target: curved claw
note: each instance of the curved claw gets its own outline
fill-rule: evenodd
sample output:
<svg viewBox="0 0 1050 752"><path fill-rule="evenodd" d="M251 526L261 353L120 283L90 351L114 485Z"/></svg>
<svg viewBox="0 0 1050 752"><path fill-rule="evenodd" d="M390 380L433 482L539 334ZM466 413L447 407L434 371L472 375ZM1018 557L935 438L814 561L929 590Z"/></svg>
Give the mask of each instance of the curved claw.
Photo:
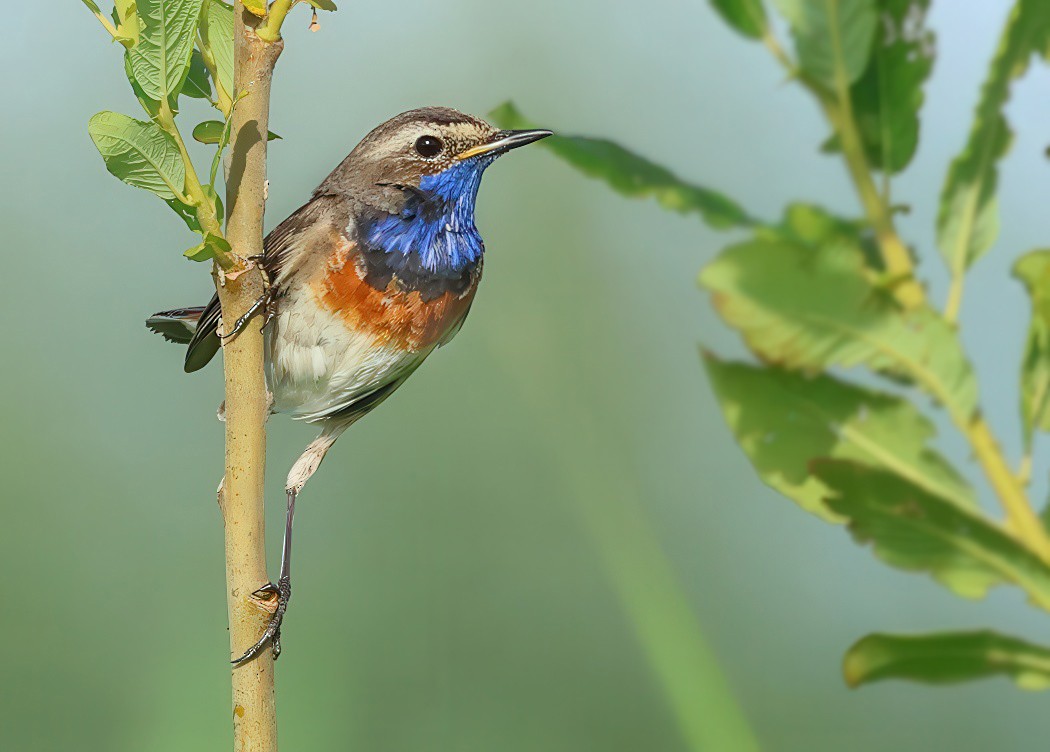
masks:
<svg viewBox="0 0 1050 752"><path fill-rule="evenodd" d="M236 320L229 332L217 332L221 343L225 344L237 336L247 325L251 319L261 311L265 318L260 328L265 328L276 314L275 305L276 300L274 288L270 287L268 277L265 282L265 290L255 302L249 307L247 311Z"/></svg>
<svg viewBox="0 0 1050 752"><path fill-rule="evenodd" d="M290 580L286 577L281 577L276 585L269 583L252 594L258 596L265 594L276 594L278 601L277 607L269 623L258 641L253 645L240 657L231 661L234 666L240 666L250 661L259 655L268 644L270 644L274 661L278 658L281 652L281 626L291 595Z"/></svg>

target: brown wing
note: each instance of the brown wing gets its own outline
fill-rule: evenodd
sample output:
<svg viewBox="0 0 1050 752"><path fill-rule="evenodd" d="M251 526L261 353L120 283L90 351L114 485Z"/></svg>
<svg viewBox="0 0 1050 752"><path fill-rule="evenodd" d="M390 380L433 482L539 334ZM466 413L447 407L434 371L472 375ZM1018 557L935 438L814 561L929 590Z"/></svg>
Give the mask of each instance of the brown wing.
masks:
<svg viewBox="0 0 1050 752"><path fill-rule="evenodd" d="M305 241L310 232L333 223L343 222L344 227L349 217L349 210L343 198L329 195L319 195L298 209L276 227L265 239L263 267L279 295L281 286L300 266L303 260L303 254L298 253L308 245ZM221 314L219 299L216 293L201 314L196 330L188 345L184 366L186 373L201 369L214 357L221 345L217 332Z"/></svg>

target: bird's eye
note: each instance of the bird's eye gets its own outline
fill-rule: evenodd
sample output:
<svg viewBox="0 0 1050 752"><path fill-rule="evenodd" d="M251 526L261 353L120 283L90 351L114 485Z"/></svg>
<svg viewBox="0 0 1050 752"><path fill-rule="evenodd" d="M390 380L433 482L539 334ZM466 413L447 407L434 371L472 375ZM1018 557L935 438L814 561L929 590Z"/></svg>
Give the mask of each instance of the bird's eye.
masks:
<svg viewBox="0 0 1050 752"><path fill-rule="evenodd" d="M437 156L443 150L443 142L438 138L431 135L425 135L418 138L415 143L415 149L423 158L431 158Z"/></svg>

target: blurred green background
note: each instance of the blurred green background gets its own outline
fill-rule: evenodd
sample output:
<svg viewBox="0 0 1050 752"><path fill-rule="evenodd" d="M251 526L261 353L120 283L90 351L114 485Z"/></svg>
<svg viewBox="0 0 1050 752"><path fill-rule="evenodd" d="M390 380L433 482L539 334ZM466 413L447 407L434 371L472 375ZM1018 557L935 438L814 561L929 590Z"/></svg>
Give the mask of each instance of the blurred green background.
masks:
<svg viewBox="0 0 1050 752"><path fill-rule="evenodd" d="M380 410L343 438L304 495L297 521L296 595L277 672L282 748L473 752L737 749L750 733L768 750L1027 750L1050 736L1049 695L1022 693L1003 679L939 690L893 682L850 692L839 675L842 651L865 632L993 625L1044 643L1048 625L1011 592L980 603L964 603L922 577L889 570L836 529L807 516L760 484L726 430L698 363L699 342L731 355L744 352L695 287L695 273L728 239L648 203L628 203L534 148L502 160L487 176L478 216L489 249L485 283L464 331ZM86 133L87 117L104 108L139 116L115 47L79 3L6 7L0 130L0 223L4 230L0 455L3 459L0 745L9 750L219 750L228 747L229 707L221 528L213 493L221 472L220 371L184 376L180 351L146 332L141 320L155 310L207 300L209 277L179 255L193 238L156 198L120 185L105 170ZM274 93L269 226L293 210L369 128L402 109L441 103L482 114L510 96L536 121L564 131L609 136L696 181L725 190L758 216L775 217L787 200L804 198L855 214L852 191L838 161L815 154L826 133L816 108L759 47L731 34L701 0L612 4L590 0L346 3L312 35L301 9L290 20ZM1050 72L1039 65L1018 87L1008 115L1020 133L1002 174L1003 234L968 286L963 329L977 360L990 420L1017 457L1016 377L1028 304L1008 273L1012 257L1048 242ZM1010 4L934 2L939 55L929 87L919 156L894 193L913 207L901 229L918 246L937 301L947 288L932 242L936 201L948 160L962 147L981 80ZM284 474L313 431L277 416L270 431L271 570L276 571ZM182 127L211 114L188 102Z"/></svg>

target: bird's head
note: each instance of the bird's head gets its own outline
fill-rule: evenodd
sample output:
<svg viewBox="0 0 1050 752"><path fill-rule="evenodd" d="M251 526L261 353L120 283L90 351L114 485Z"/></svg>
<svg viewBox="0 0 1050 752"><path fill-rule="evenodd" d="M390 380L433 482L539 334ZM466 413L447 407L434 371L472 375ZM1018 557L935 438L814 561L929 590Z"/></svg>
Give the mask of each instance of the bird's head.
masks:
<svg viewBox="0 0 1050 752"><path fill-rule="evenodd" d="M467 197L472 205L483 171L497 158L508 151L551 135L547 130L500 130L481 119L446 107L427 107L402 113L380 125L368 134L319 188L317 192L342 192L382 210L397 214L418 190L427 196L454 203Z"/></svg>
<svg viewBox="0 0 1050 752"><path fill-rule="evenodd" d="M385 259L384 263L403 279L416 274L462 277L479 261L485 248L474 222L475 203L483 171L503 153L553 134L546 130L500 131L484 121L450 108L430 107L402 113L372 130L320 186L315 194L344 194L364 209L356 221L363 247Z"/></svg>

